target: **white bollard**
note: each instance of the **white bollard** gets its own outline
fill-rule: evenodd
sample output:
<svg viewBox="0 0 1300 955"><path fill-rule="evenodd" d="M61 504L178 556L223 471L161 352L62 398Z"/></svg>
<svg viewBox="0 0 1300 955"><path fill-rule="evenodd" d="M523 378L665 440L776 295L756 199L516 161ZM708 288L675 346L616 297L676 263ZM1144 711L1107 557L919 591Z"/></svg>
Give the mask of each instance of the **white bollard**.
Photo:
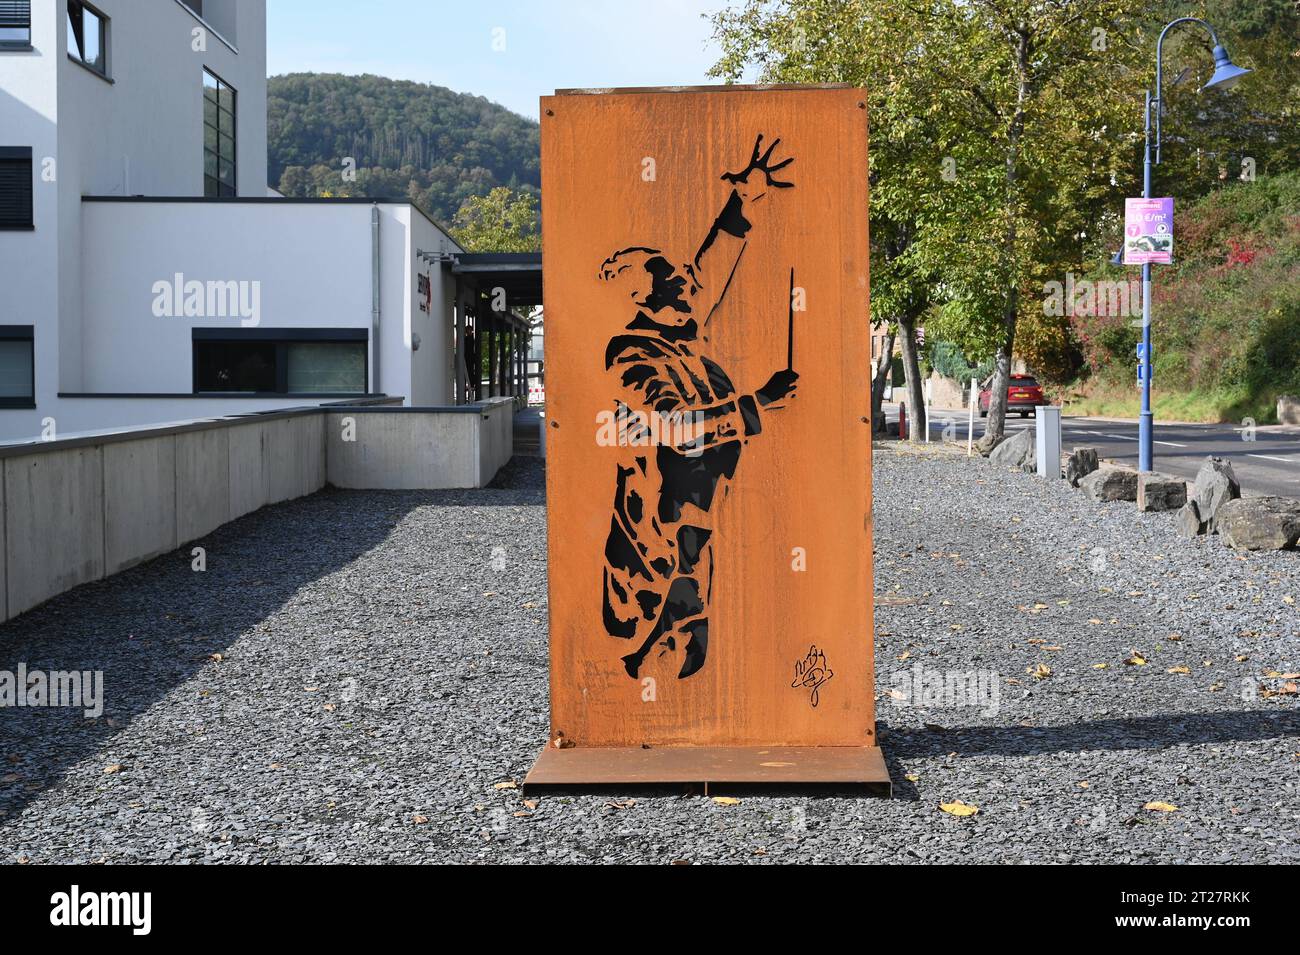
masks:
<svg viewBox="0 0 1300 955"><path fill-rule="evenodd" d="M1037 472L1039 476L1055 479L1061 478L1061 408L1057 406L1036 406L1035 413Z"/></svg>
<svg viewBox="0 0 1300 955"><path fill-rule="evenodd" d="M978 399L978 383L976 379L972 377L970 395L968 421L968 445L967 449L968 457L973 456L973 427L975 415L975 411Z"/></svg>

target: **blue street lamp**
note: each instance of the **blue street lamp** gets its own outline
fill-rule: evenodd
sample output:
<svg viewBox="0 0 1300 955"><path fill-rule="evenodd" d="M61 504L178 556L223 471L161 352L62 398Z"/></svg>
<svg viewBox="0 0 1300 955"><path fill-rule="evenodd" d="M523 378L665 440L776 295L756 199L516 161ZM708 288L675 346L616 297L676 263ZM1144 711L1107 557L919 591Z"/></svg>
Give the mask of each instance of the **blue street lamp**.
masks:
<svg viewBox="0 0 1300 955"><path fill-rule="evenodd" d="M1208 31L1214 44L1215 72L1202 89L1219 88L1227 91L1251 71L1233 64L1210 23L1195 17L1182 17L1169 22L1161 32L1157 45L1156 72L1156 93L1153 99L1150 89L1146 93L1144 174L1143 198L1151 199L1152 158L1151 121L1153 106L1155 111L1155 164L1160 164L1162 89L1162 50L1165 37L1172 28L1184 23L1197 23ZM1150 389L1152 377L1151 318L1151 264L1142 263L1142 344L1140 349L1142 394L1139 427L1139 471L1151 472L1153 464L1153 417L1150 401Z"/></svg>

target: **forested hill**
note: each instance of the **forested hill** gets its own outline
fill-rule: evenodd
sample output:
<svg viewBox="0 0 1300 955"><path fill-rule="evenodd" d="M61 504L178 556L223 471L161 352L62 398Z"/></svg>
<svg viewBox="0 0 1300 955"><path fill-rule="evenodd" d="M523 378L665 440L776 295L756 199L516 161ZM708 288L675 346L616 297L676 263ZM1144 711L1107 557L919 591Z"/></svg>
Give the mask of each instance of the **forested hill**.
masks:
<svg viewBox="0 0 1300 955"><path fill-rule="evenodd" d="M435 86L368 75L298 73L268 79L268 182L287 195L301 197L328 195L410 198L440 221L449 222L464 199L502 185L535 193L540 186L539 125L484 98ZM348 158L355 160L356 178L344 176Z"/></svg>

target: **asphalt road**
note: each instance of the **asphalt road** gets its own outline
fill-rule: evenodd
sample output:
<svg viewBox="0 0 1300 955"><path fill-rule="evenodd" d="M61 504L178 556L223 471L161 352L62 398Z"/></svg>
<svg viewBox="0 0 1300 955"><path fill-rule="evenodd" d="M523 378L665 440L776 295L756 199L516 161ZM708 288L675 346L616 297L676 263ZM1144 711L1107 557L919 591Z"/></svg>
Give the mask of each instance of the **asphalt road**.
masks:
<svg viewBox="0 0 1300 955"><path fill-rule="evenodd" d="M1224 424L1165 424L1156 422L1154 442L1154 470L1192 480L1205 457L1212 455L1229 459L1247 496L1268 494L1300 498L1300 428L1257 427L1251 441L1239 426ZM1074 447L1096 447L1102 458L1136 468L1138 451L1138 422L1076 417L1062 417L1062 449L1067 451ZM968 412L933 409L930 425L932 442L943 439L945 427L950 435L964 442L967 435ZM1012 415L1007 422L1008 432L1034 426L1034 419ZM976 415L973 435L978 439L983 433L984 421ZM891 421L897 418L897 405L885 405L886 415Z"/></svg>

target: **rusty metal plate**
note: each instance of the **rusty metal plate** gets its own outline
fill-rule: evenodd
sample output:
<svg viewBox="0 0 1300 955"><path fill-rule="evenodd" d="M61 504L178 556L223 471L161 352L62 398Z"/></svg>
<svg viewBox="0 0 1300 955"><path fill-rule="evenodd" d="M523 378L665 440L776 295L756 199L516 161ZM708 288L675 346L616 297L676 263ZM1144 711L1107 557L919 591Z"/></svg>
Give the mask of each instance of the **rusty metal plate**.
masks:
<svg viewBox="0 0 1300 955"><path fill-rule="evenodd" d="M548 749L538 764L588 767L603 782L611 771L681 780L739 773L737 781L785 781L837 772L855 782L875 745L871 559L867 126L864 93L851 87L592 92L541 99L547 386L548 512L552 736L574 746ZM764 766L755 747L802 752L794 767ZM823 746L839 751L815 760L806 748Z"/></svg>
<svg viewBox="0 0 1300 955"><path fill-rule="evenodd" d="M603 785L697 784L707 786L804 786L865 787L885 795L890 794L891 781L879 747L702 747L649 748L605 747L559 749L551 746L542 752L524 782L525 791L537 792L545 789Z"/></svg>

